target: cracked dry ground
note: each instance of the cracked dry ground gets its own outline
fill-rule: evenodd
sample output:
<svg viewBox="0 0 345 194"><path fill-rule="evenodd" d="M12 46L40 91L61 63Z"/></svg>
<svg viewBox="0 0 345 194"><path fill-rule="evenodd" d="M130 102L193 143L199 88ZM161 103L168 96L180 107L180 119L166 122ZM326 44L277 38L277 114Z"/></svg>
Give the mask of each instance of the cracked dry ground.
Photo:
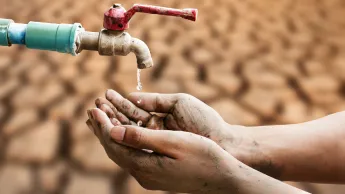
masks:
<svg viewBox="0 0 345 194"><path fill-rule="evenodd" d="M341 0L248 0L244 1L226 0L180 0L168 1L149 0L140 2L171 7L195 7L199 9L200 17L196 24L176 18L147 15L138 15L134 17L129 31L132 36L137 37L148 43L156 64L154 68L142 72L144 91L169 93L184 92L189 93L201 99L216 109L231 124L255 125L297 123L317 118L345 109L345 40L345 3ZM27 50L23 47L14 46L10 48L0 48L0 193L9 194L26 193L85 193L117 193L155 193L141 189L135 180L122 171L109 160L95 137L90 133L85 124L86 117L85 110L93 106L95 97L102 96L107 88L112 88L124 94L135 91L136 79L136 61L133 55L126 57L101 57L95 52L84 52L77 57L51 52ZM0 0L0 17L13 19L18 22L26 23L30 20L63 23L81 22L87 30L98 31L102 25L103 12L114 2L103 0L92 0L82 1L61 0L57 1L39 0L24 1L16 0ZM315 193L343 193L344 186L340 186L290 183ZM120 1L128 9L135 1Z"/></svg>

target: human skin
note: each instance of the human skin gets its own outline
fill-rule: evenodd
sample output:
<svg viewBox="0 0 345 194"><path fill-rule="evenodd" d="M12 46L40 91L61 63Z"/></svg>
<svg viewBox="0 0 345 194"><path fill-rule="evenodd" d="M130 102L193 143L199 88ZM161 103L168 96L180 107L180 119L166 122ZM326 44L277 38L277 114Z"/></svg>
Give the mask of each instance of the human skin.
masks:
<svg viewBox="0 0 345 194"><path fill-rule="evenodd" d="M106 92L106 98L97 98L96 105L108 114L109 117L120 118L121 124L134 124L139 120L143 121L144 126L153 129L165 129L177 131L185 131L204 136L212 140L234 157L249 166L272 177L286 181L298 181L328 183L345 183L345 167L342 162L345 161L345 126L345 112L338 113L316 120L300 124L271 126L249 127L231 125L225 122L217 112L207 105L192 96L184 94L169 94L135 93L130 94L127 99L111 89ZM152 112L161 113L160 116L153 116ZM121 114L125 119L117 116Z"/></svg>
<svg viewBox="0 0 345 194"><path fill-rule="evenodd" d="M129 171L144 188L151 190L159 190L188 193L213 194L227 194L229 193L238 194L280 193L285 194L307 193L303 191L286 184L261 173L249 167L237 160L213 141L205 137L188 132L180 131L158 130L153 130L132 125L118 125L116 126L112 123L121 124L118 120L112 117L112 122L107 114L101 110L96 108L88 111L89 121L88 119L87 124L100 141L109 157L116 163L123 168Z"/></svg>

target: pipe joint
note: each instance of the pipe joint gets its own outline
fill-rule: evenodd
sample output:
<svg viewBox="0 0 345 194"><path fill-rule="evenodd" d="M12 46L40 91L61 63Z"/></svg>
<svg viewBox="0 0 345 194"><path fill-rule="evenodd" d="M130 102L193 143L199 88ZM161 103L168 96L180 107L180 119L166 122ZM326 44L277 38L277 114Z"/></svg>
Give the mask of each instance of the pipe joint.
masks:
<svg viewBox="0 0 345 194"><path fill-rule="evenodd" d="M10 24L14 22L13 20L7 19L1 19L0 17L0 46L11 46L11 42L9 40L9 35L8 35Z"/></svg>

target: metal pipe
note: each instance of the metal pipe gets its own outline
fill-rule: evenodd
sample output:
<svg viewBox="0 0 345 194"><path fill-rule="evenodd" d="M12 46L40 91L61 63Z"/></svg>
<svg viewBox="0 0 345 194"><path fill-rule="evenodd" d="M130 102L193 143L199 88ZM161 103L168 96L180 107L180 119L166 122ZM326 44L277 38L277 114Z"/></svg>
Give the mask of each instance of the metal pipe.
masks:
<svg viewBox="0 0 345 194"><path fill-rule="evenodd" d="M136 55L138 68L141 69L148 68L153 66L153 61L151 56L150 51L148 47L144 42L139 39L133 37L130 46L130 50Z"/></svg>
<svg viewBox="0 0 345 194"><path fill-rule="evenodd" d="M77 51L75 52L79 53L83 50L87 50L98 51L99 39L100 32L90 32L86 31L80 33L77 39Z"/></svg>

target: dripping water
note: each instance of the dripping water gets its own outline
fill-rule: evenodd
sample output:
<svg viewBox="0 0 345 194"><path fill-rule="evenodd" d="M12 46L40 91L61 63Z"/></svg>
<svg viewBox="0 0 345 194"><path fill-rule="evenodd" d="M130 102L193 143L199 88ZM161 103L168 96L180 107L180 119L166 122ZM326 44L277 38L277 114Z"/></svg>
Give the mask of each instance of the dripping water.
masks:
<svg viewBox="0 0 345 194"><path fill-rule="evenodd" d="M142 84L140 78L141 69L137 69L137 85L136 89L139 91L143 90L142 89ZM137 123L137 124L140 128L142 125L142 121L139 120ZM142 100L140 99L136 102L139 104L140 104Z"/></svg>

